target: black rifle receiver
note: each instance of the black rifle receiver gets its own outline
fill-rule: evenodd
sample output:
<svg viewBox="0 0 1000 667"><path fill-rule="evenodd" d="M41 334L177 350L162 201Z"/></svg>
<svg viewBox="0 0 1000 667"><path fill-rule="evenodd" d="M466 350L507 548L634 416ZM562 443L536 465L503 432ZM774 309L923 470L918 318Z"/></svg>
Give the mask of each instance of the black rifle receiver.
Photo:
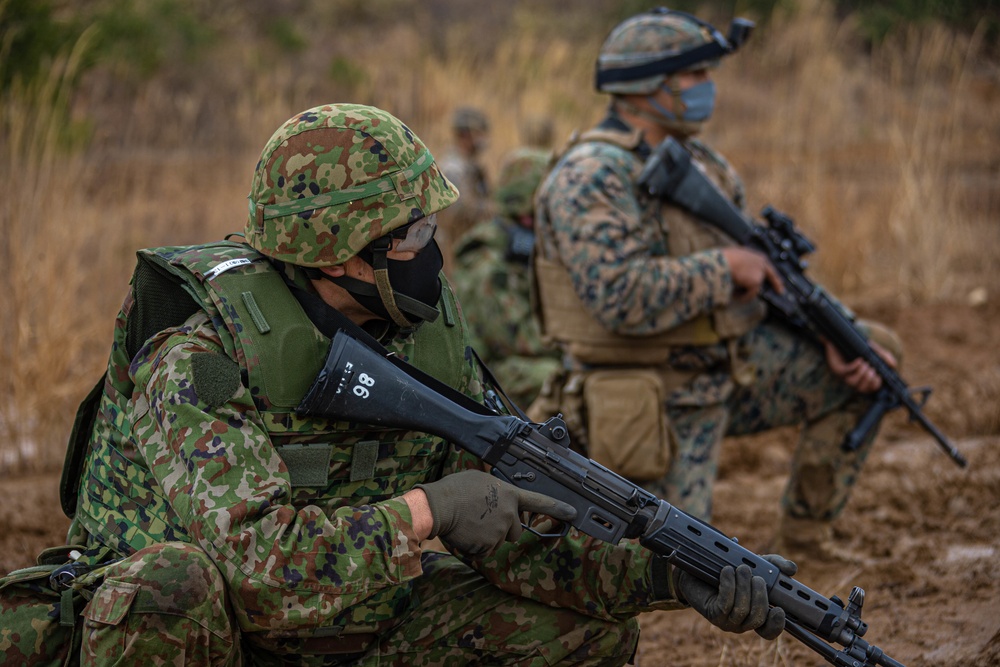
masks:
<svg viewBox="0 0 1000 667"><path fill-rule="evenodd" d="M784 294L778 294L766 283L760 293L774 313L794 327L831 342L848 362L861 356L882 379L882 387L875 393L872 405L846 437L842 447L849 451L856 450L888 411L901 407L932 436L948 456L960 467L967 467L967 460L938 428L922 412L931 391L928 387L911 389L901 377L872 347L868 339L841 305L820 286L805 276L807 265L804 257L815 250L815 246L797 229L791 218L770 207L761 212L769 225L759 224L736 207L693 162L687 150L670 136L658 145L645 164L638 183L652 196L685 209L705 222L716 227L741 245L755 249L767 256L779 274L786 289Z"/></svg>
<svg viewBox="0 0 1000 667"><path fill-rule="evenodd" d="M494 475L518 487L541 493L572 505L578 511L573 528L614 545L624 538L637 538L644 547L701 580L717 586L722 568L746 564L767 582L770 604L786 610L786 630L833 665L903 667L862 638L868 627L861 617L865 591L855 586L846 606L837 598L827 598L777 570L775 566L702 521L683 512L599 464L571 450L566 426L559 416L540 424L491 412L450 388L428 386L426 376L398 359L382 354L342 331L335 335L324 367L297 410L301 414L429 433L446 439L489 464Z"/></svg>

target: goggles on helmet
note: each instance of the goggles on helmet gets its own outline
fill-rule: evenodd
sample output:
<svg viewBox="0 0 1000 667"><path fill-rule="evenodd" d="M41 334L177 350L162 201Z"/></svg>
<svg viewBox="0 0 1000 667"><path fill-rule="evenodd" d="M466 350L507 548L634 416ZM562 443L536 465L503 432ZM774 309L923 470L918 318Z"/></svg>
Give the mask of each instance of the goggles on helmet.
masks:
<svg viewBox="0 0 1000 667"><path fill-rule="evenodd" d="M393 239L402 239L392 249L398 252L420 252L433 240L437 227L436 214L432 214L390 232L388 236Z"/></svg>
<svg viewBox="0 0 1000 667"><path fill-rule="evenodd" d="M629 67L599 70L596 74L596 86L599 91L605 85L633 81L684 70L706 61L715 60L735 52L747 41L755 25L753 21L742 18L733 19L730 25L728 38L709 23L687 13L658 6L649 13L663 15L667 14L681 16L702 28L709 34L710 41L686 51L666 56L658 60Z"/></svg>

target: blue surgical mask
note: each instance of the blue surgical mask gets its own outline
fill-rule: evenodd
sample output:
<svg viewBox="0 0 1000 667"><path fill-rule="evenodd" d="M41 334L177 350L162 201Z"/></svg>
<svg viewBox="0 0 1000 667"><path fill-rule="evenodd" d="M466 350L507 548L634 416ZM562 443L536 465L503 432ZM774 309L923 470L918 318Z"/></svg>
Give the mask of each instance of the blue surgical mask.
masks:
<svg viewBox="0 0 1000 667"><path fill-rule="evenodd" d="M680 93L680 98L686 109L681 120L692 122L706 121L712 114L714 108L716 89L714 81L706 81L695 85ZM661 114L669 120L678 120L676 116L665 108L650 95L649 101ZM669 88L664 84L662 88L670 92Z"/></svg>

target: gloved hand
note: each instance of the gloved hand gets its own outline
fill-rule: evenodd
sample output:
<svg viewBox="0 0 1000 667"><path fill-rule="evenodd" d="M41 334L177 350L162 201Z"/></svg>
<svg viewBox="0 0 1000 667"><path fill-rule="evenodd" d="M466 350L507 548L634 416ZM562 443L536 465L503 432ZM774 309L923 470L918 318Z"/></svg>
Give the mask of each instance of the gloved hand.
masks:
<svg viewBox="0 0 1000 667"><path fill-rule="evenodd" d="M547 515L557 520L570 521L576 517L576 510L570 505L537 493L520 489L480 470L468 470L446 476L435 482L417 485L426 495L433 519L433 525L430 537L439 537L448 545L468 556L480 556L493 552L506 540L517 540L522 533L521 512L533 512Z"/></svg>
<svg viewBox="0 0 1000 667"><path fill-rule="evenodd" d="M742 564L736 568L728 566L721 571L719 586L716 588L680 570L676 582L677 591L688 604L712 623L725 631L739 633L754 630L764 639L774 639L784 630L785 614L782 608L770 608L765 581L761 576L753 576L750 566ZM797 570L795 563L775 554L761 556L777 567L782 574L793 576Z"/></svg>

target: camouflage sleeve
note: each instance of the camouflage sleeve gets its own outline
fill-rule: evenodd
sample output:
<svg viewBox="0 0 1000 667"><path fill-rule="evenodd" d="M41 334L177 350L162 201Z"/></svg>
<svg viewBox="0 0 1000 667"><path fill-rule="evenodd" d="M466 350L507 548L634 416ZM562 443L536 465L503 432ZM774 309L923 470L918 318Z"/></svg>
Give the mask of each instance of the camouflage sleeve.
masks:
<svg viewBox="0 0 1000 667"><path fill-rule="evenodd" d="M544 205L543 224L558 256L569 269L577 293L590 312L609 330L626 335L646 335L665 331L730 302L733 286L728 267L720 251L710 250L676 258L667 255L666 242L656 216L657 202L644 204L637 199L632 179L636 161L632 154L607 144L592 142L578 145L566 156L545 184L542 199Z"/></svg>
<svg viewBox="0 0 1000 667"><path fill-rule="evenodd" d="M141 453L189 534L214 560L228 581L243 631L274 630L328 624L337 614L385 588L421 575L420 555L407 504L399 498L367 506L339 508L328 515L315 506L293 507L289 474L263 428L247 388L237 381L228 399L215 391L211 405L195 391L197 355L215 355L216 363L231 363L224 355L217 335L201 314L194 316L181 329L165 331L149 341L132 362L130 373L136 383L134 435Z"/></svg>

